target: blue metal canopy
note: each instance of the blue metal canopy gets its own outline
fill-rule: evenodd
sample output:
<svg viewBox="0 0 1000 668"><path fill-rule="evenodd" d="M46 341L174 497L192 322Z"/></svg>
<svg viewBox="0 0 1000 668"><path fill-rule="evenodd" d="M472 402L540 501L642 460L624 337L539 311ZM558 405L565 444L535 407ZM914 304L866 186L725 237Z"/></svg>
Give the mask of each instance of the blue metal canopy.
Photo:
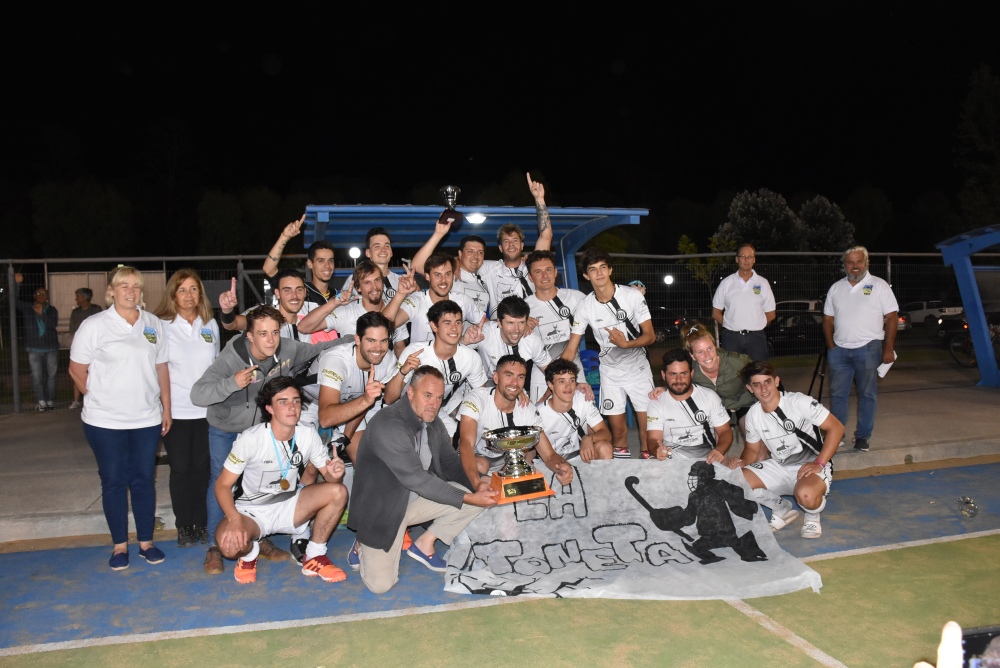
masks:
<svg viewBox="0 0 1000 668"><path fill-rule="evenodd" d="M385 227L395 248L420 248L432 233L444 206L384 205L308 205L306 209L304 240L306 247L318 240L327 240L339 248L354 246L363 248L368 230L374 227ZM574 255L586 242L601 232L620 225L636 225L649 211L645 209L594 209L553 207L548 209L553 229L553 249L560 258L561 272L568 287L577 288L577 274ZM525 235L525 246L532 249L537 239L536 209L532 207L513 207L461 206L455 208L467 216L461 227L444 239L442 246L456 248L460 238L471 233L485 238L488 248L495 248L497 230L506 223L519 224ZM486 217L482 224L471 224L467 218L472 214L480 214Z"/></svg>
<svg viewBox="0 0 1000 668"><path fill-rule="evenodd" d="M1000 244L1000 226L989 226L968 232L951 238L935 245L941 250L945 266L953 266L962 299L970 334L976 354L981 379L979 385L994 387L1000 387L1000 372L991 342L982 299L974 273L975 270L997 270L997 267L982 267L974 268L971 262L971 256L990 247Z"/></svg>

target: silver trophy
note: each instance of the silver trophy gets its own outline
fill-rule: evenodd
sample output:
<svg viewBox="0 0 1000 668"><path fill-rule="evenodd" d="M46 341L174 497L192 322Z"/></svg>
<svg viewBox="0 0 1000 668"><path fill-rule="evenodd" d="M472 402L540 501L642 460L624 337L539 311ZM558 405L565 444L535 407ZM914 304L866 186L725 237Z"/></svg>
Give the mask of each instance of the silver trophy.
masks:
<svg viewBox="0 0 1000 668"><path fill-rule="evenodd" d="M496 500L500 504L554 495L542 474L537 472L525 459L524 452L537 444L542 431L540 427L532 426L511 426L488 431L482 434L488 451L504 455L505 462L503 467L491 476L490 487L498 493Z"/></svg>
<svg viewBox="0 0 1000 668"><path fill-rule="evenodd" d="M457 200L458 195L461 193L461 189L456 186L451 185L447 185L439 189L439 191L444 199L448 209L453 209Z"/></svg>

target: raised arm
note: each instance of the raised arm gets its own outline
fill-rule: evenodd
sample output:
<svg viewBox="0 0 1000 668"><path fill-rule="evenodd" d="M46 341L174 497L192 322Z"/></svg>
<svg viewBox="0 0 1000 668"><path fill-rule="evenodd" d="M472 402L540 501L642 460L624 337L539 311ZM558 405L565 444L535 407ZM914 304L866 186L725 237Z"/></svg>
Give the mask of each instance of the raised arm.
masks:
<svg viewBox="0 0 1000 668"><path fill-rule="evenodd" d="M438 221L435 225L434 233L412 258L411 268L417 272L424 273L424 264L440 243L451 230L451 224L446 222L441 222L440 217Z"/></svg>
<svg viewBox="0 0 1000 668"><path fill-rule="evenodd" d="M334 292L329 300L324 304L311 311L298 322L297 328L300 333L311 333L322 330L326 330L326 318L338 307L346 304L351 301L351 292L346 290L339 292Z"/></svg>
<svg viewBox="0 0 1000 668"><path fill-rule="evenodd" d="M221 311L220 320L223 328L229 331L241 331L246 329L246 318L241 314L237 314L235 310L238 304L238 300L236 288L237 286L236 278L233 276L230 290L220 294L219 299L219 304Z"/></svg>
<svg viewBox="0 0 1000 668"><path fill-rule="evenodd" d="M541 183L533 181L529 173L526 174L529 189L535 201L537 215L538 233L538 239L533 250L540 251L547 251L551 250L553 237L553 233L548 210L545 201L545 192L544 187Z"/></svg>
<svg viewBox="0 0 1000 668"><path fill-rule="evenodd" d="M273 246L263 264L263 271L266 276L272 277L278 272L278 264L287 243L295 236L299 234L305 219L305 213L301 218L286 225Z"/></svg>

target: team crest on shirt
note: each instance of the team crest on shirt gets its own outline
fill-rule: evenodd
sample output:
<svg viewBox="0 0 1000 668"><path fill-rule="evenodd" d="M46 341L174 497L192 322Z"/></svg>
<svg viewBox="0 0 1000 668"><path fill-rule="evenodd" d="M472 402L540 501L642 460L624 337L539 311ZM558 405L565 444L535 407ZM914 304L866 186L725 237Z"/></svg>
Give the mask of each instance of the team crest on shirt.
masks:
<svg viewBox="0 0 1000 668"><path fill-rule="evenodd" d="M479 409L478 408L473 402L469 401L463 401L463 405L473 412L478 414L479 413Z"/></svg>
<svg viewBox="0 0 1000 668"><path fill-rule="evenodd" d="M206 327L201 329L201 336L206 343L214 343L214 337L213 333L211 329Z"/></svg>
<svg viewBox="0 0 1000 668"><path fill-rule="evenodd" d="M396 289L389 287L385 287L383 292L386 300L389 301L394 297L396 293Z"/></svg>
<svg viewBox="0 0 1000 668"><path fill-rule="evenodd" d="M783 427L786 431L791 432L795 430L795 425L793 421L789 419L783 420Z"/></svg>
<svg viewBox="0 0 1000 668"><path fill-rule="evenodd" d="M449 382L453 384L458 383L462 380L462 375L460 371L456 370L449 374Z"/></svg>
<svg viewBox="0 0 1000 668"><path fill-rule="evenodd" d="M303 457L301 451L297 451L292 454L290 461L292 466L296 467L300 466L303 462Z"/></svg>
<svg viewBox="0 0 1000 668"><path fill-rule="evenodd" d="M324 377L328 378L336 382L343 382L343 378L339 374L332 370L323 368L322 372Z"/></svg>
<svg viewBox="0 0 1000 668"><path fill-rule="evenodd" d="M564 318L568 318L572 315L568 306L563 306L558 308L558 313L560 317Z"/></svg>
<svg viewBox="0 0 1000 668"><path fill-rule="evenodd" d="M613 408L613 401L610 399L605 399L602 403L603 409L605 410L609 410Z"/></svg>
<svg viewBox="0 0 1000 668"><path fill-rule="evenodd" d="M143 334L149 343L156 345L157 341L157 337L155 329L148 326L144 327Z"/></svg>
<svg viewBox="0 0 1000 668"><path fill-rule="evenodd" d="M759 296L761 293L761 289L760 285L754 285L753 288L753 292L754 294Z"/></svg>
<svg viewBox="0 0 1000 668"><path fill-rule="evenodd" d="M863 294L866 295L872 295L873 285L870 284L868 285L863 286Z"/></svg>
<svg viewBox="0 0 1000 668"><path fill-rule="evenodd" d="M617 319L619 322L623 322L627 319L627 315L624 309L617 309L616 314Z"/></svg>
<svg viewBox="0 0 1000 668"><path fill-rule="evenodd" d="M698 410L694 416L695 421L699 423L703 423L707 422L707 414L702 410Z"/></svg>

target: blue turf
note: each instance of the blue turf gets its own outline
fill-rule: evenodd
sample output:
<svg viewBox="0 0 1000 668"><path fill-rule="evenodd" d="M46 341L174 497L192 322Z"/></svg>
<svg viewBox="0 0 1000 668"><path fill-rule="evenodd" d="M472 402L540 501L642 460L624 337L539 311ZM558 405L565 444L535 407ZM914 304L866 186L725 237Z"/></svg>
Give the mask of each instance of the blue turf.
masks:
<svg viewBox="0 0 1000 668"><path fill-rule="evenodd" d="M203 547L180 550L173 541L160 543L167 560L154 567L138 557L138 546L131 546L131 568L115 573L106 566L112 546L0 555L0 648L120 635L295 620L470 601L473 597L443 593L443 574L431 572L405 555L401 557L399 584L385 596L374 596L364 587L357 573L349 571L346 582L331 584L303 576L295 563L258 562L258 583L239 586L232 577L232 562L227 562L225 575L209 576L202 573ZM800 519L777 534L780 545L798 557L1000 528L1000 493L995 482L1000 474L1000 464L835 481L823 521L824 536L816 541L799 538ZM330 559L347 571L346 554L354 538L350 531L341 526L330 543ZM980 508L978 516L970 520L960 513L957 499L962 496L972 497Z"/></svg>

